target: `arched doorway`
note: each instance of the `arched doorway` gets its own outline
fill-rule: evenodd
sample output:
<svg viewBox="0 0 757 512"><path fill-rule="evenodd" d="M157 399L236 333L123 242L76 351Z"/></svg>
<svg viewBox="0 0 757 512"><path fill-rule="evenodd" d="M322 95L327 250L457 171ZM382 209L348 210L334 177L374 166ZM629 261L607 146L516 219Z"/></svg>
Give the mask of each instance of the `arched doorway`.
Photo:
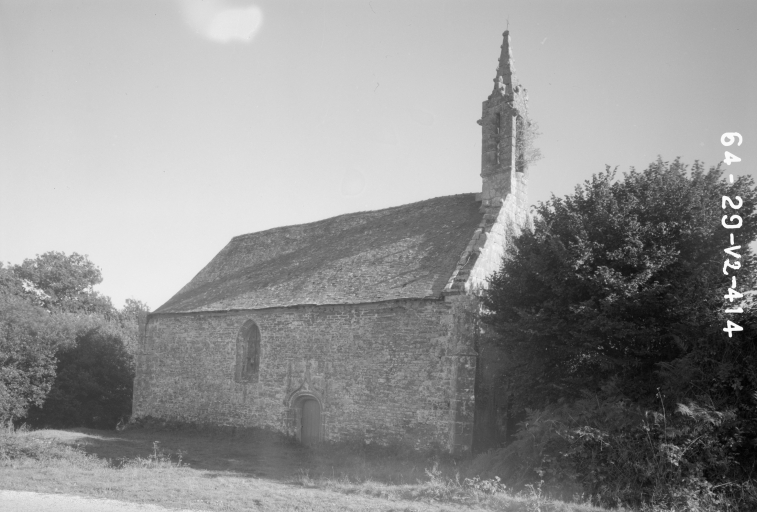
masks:
<svg viewBox="0 0 757 512"><path fill-rule="evenodd" d="M320 441L321 413L320 403L315 399L309 398L302 401L301 426L300 438L302 443L307 446L313 446Z"/></svg>

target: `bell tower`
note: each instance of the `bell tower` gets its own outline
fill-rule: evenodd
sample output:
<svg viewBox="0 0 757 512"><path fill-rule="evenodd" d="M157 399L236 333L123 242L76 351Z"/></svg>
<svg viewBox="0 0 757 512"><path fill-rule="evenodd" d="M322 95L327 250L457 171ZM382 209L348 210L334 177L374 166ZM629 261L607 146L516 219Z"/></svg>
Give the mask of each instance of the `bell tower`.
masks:
<svg viewBox="0 0 757 512"><path fill-rule="evenodd" d="M515 78L510 45L509 31L505 31L495 79L493 91L483 103L481 119L477 122L482 126L482 153L481 176L483 181L481 198L483 209L500 206L510 193L515 195L516 203L525 205L527 181L525 175L525 165L522 152L522 132L524 124L523 113L519 109L525 109L527 98L525 89L520 86Z"/></svg>
<svg viewBox="0 0 757 512"><path fill-rule="evenodd" d="M482 157L481 164L482 192L476 195L476 200L481 202L482 219L443 293L447 296L468 293L475 294L488 287L488 278L500 268L511 238L526 229L533 229L527 197L528 165L529 137L533 137L532 125L528 121L526 90L515 79L510 47L509 30L505 32L492 92L482 105L482 117L477 122L482 128ZM532 151L531 158L538 155L538 151Z"/></svg>

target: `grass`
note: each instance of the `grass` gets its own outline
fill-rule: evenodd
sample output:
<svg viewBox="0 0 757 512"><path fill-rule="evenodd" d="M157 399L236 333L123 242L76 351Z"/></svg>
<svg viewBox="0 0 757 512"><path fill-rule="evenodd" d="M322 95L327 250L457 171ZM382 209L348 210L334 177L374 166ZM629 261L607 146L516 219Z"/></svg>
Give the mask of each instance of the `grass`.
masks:
<svg viewBox="0 0 757 512"><path fill-rule="evenodd" d="M74 430L0 431L0 488L12 490L73 494L160 505L171 508L220 511L400 511L471 511L586 512L602 510L586 505L549 501L537 487L525 493L512 493L494 478L488 480L466 474L466 463L455 459L362 445L325 445L313 450L302 447L278 434L260 430L215 432L175 431L140 429L119 432L78 429Z"/></svg>

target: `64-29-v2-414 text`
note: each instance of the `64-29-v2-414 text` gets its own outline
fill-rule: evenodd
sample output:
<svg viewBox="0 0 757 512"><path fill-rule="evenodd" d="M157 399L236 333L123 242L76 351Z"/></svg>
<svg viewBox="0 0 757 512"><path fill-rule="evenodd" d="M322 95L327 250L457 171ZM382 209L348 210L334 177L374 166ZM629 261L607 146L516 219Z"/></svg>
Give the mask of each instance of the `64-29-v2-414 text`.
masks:
<svg viewBox="0 0 757 512"><path fill-rule="evenodd" d="M730 275L729 270L737 271L741 268L740 253L741 245L737 245L736 232L732 231L729 235L730 246L724 249L727 256L723 266L723 273L731 278L731 284L724 298L732 303L744 295L737 290L737 275ZM742 227L743 221L742 217L737 214L730 215L724 214L721 221L724 228L731 230L736 230ZM737 195L733 198L723 195L721 204L723 209L739 210L743 205L743 199ZM728 147L734 144L741 146L743 139L740 133L734 132L722 133L721 140L722 145ZM728 333L729 338L733 336L733 332L743 331L743 327L728 319L726 326L723 331ZM726 150L724 154L724 162L729 166L733 163L741 162L741 158ZM724 311L729 314L744 313L742 307L730 307ZM730 173L729 178L730 183L734 183L734 176ZM734 259L733 264L730 258Z"/></svg>

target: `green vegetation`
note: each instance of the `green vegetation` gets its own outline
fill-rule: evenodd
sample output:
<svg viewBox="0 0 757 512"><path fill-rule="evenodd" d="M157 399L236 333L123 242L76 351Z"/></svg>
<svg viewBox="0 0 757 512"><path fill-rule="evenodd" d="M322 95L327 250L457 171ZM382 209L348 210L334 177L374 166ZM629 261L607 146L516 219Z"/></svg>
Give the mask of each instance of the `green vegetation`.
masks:
<svg viewBox="0 0 757 512"><path fill-rule="evenodd" d="M529 166L542 158L541 150L535 145L536 140L541 134L538 123L531 118L528 107L528 95L524 86L517 82L513 84L515 89L522 91L514 96L514 107L517 109L520 119L517 130L520 130L519 135L516 139L515 160L520 171L524 172L528 170Z"/></svg>
<svg viewBox="0 0 757 512"><path fill-rule="evenodd" d="M496 480L469 476L470 465L464 461L372 446L327 444L315 450L308 449L279 434L257 429L244 430L173 431L142 428L117 432L80 429L73 431L42 430L31 432L6 430L0 434L0 479L5 489L85 495L180 508L231 512L252 510L275 511L411 511L418 512L487 511L494 510L518 512L599 512L603 510L584 504L570 504L548 499L537 485L520 493L513 492Z"/></svg>
<svg viewBox="0 0 757 512"><path fill-rule="evenodd" d="M126 350L120 337L94 329L78 334L73 345L60 348L57 353L57 363L55 379L42 407L33 407L29 413L26 422L37 427L41 425L60 427L114 428L120 422L125 423L131 414L134 373L133 359Z"/></svg>
<svg viewBox="0 0 757 512"><path fill-rule="evenodd" d="M59 333L57 327L44 309L25 300L21 295L23 291L20 284L0 264L0 424L25 416L30 405L42 403L52 384L55 362L54 355L56 344L61 338L65 339L65 333Z"/></svg>
<svg viewBox="0 0 757 512"><path fill-rule="evenodd" d="M498 345L507 356L496 391L512 398L502 425L519 424L506 446L468 460L361 445L329 444L309 450L278 434L258 430L205 432L135 428L125 431L14 431L10 423L52 427L113 428L129 414L139 320L148 309L134 299L119 311L93 288L103 277L87 257L50 252L16 266L0 266L0 422L10 424L0 435L0 477L8 489L72 493L207 510L458 510L589 511L595 506L622 507L651 512L757 510L757 295L756 258L749 245L757 240L757 191L751 177L725 182L721 169L657 161L642 172L632 170L621 179L609 169L578 187L573 195L538 204L534 228L513 239L509 253L484 296L482 343ZM741 215L743 227L731 231L720 224L723 213ZM744 327L730 338L723 330L728 319ZM739 268L723 275L726 257ZM727 315L724 309L739 306L744 313ZM721 201L724 195L740 206L737 210ZM723 252L733 244L738 257Z"/></svg>
<svg viewBox="0 0 757 512"><path fill-rule="evenodd" d="M479 459L481 466L504 477L509 486L542 483L555 495L587 494L595 504L632 506L653 510L757 510L757 335L757 311L749 295L733 303L724 299L735 275L740 293L756 288L755 258L748 245L757 239L757 195L752 177L741 177L732 184L723 179L720 167L707 171L697 162L690 172L683 163L658 161L642 172L632 170L621 180L609 169L576 188L575 194L538 204L534 231L519 235L485 296L483 321L490 326L490 341L504 349L508 359L502 377L511 400L511 418L521 422L512 442L505 448ZM730 234L735 234L741 268L725 277L723 269ZM721 226L722 214L739 214L745 223L736 231ZM738 212L721 206L723 195L744 200ZM745 327L731 338L723 332L727 318ZM725 308L741 305L745 312L739 315L725 315Z"/></svg>
<svg viewBox="0 0 757 512"><path fill-rule="evenodd" d="M138 334L138 318L147 312L146 305L131 299L121 311L114 308L109 298L94 291L94 286L102 281L101 271L86 257L74 253L69 256L59 252L49 252L18 265L6 266L0 264L0 424L25 421L38 426L72 426L115 427L120 418L130 413L133 375L133 354L136 350Z"/></svg>

